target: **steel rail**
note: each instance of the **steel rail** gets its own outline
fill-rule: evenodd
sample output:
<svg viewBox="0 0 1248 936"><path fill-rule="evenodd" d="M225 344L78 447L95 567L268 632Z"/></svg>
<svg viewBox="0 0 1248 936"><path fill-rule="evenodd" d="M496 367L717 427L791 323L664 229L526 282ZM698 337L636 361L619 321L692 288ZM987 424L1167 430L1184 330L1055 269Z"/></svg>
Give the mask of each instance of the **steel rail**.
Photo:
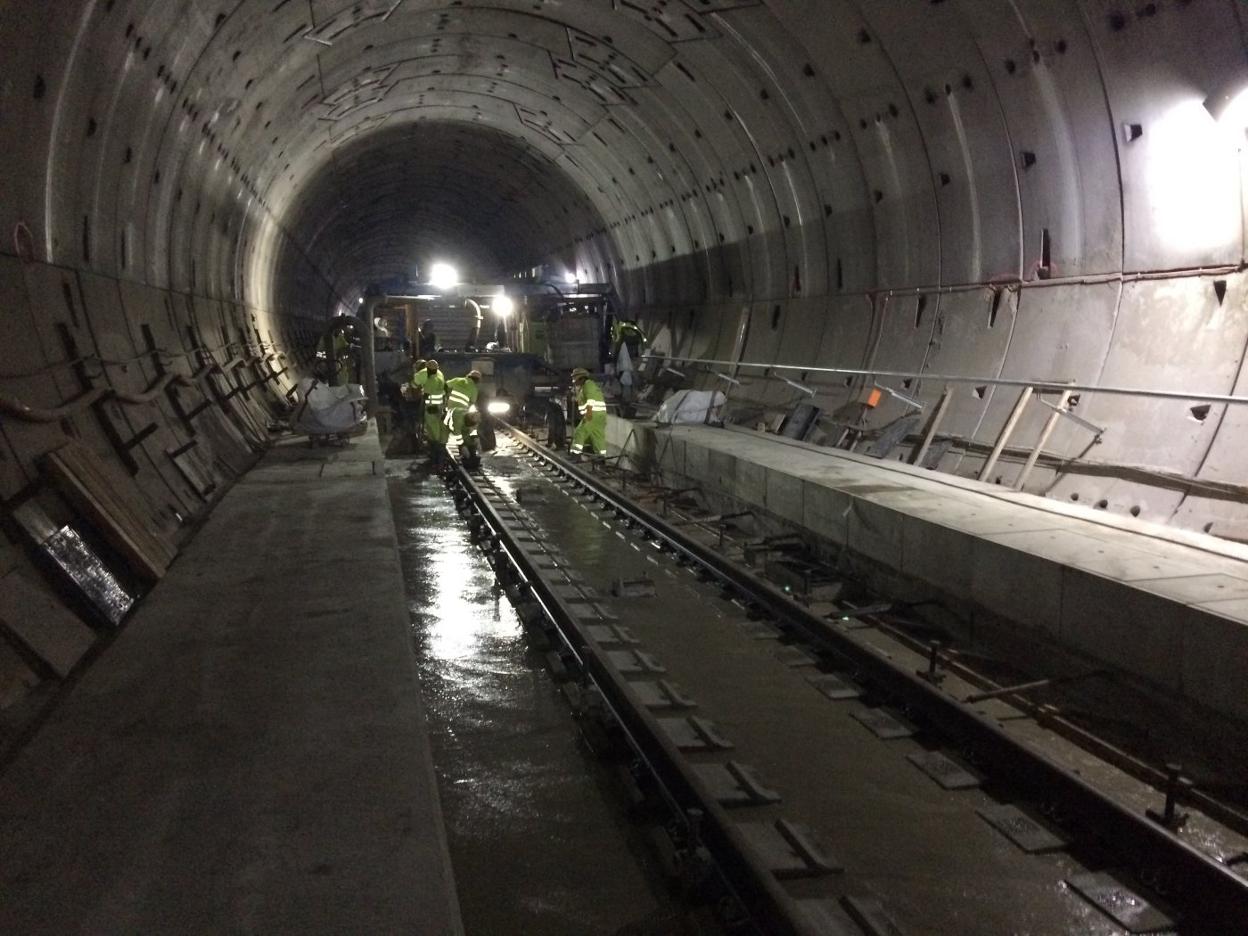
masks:
<svg viewBox="0 0 1248 936"><path fill-rule="evenodd" d="M1181 904L1188 915L1184 922L1208 923L1214 932L1242 932L1248 922L1248 880L1153 821L1127 808L1039 751L1006 733L1000 726L926 680L838 630L769 583L697 541L563 459L553 455L520 430L500 421L506 432L557 471L586 488L630 522L740 595L747 604L803 635L812 645L851 664L858 680L869 683L918 722L953 743L988 772L1007 780L1012 789L1037 802L1058 804L1067 826L1092 835L1136 870L1161 872L1161 877L1141 873L1140 877L1165 880L1176 904Z"/></svg>
<svg viewBox="0 0 1248 936"><path fill-rule="evenodd" d="M567 602L558 595L511 533L511 529L471 475L456 461L450 478L492 531L491 540L504 550L511 566L519 573L530 596L537 600L598 690L613 717L689 829L694 842L707 848L720 874L760 932L780 936L817 936L821 931L804 914L769 869L759 861L729 815L693 771L677 747L664 734L657 721L597 647L587 640Z"/></svg>
<svg viewBox="0 0 1248 936"><path fill-rule="evenodd" d="M1116 386L1102 386L1049 379L1000 378L848 368L834 368L809 365L793 365L776 363L733 361L647 354L642 356L641 362L654 361L662 365L668 363L694 364L708 369L718 367L761 369L766 380L768 371L849 376L884 377L951 383L1025 388L1030 387L1040 393L1060 393L1065 392L1129 396L1187 402L1203 402L1236 405L1248 405L1248 396L1218 393L1188 392Z"/></svg>

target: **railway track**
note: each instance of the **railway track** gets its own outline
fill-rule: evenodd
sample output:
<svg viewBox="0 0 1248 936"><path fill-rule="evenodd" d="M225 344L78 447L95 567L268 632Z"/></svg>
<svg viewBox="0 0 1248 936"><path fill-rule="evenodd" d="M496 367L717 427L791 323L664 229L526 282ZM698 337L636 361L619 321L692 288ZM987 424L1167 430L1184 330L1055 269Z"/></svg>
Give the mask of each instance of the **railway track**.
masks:
<svg viewBox="0 0 1248 936"><path fill-rule="evenodd" d="M1151 819L1138 801L1105 791L1105 767L1092 757L1057 757L1041 726L1011 724L1013 708L996 698L967 703L975 688L941 663L860 627L861 612L819 615L684 528L653 513L507 426L483 473L475 476L456 468L449 487L502 584L530 627L552 630L561 648L554 666L575 678L579 697L627 746L669 815L675 852L704 891L719 895L726 926L768 933L1248 933L1248 881L1208 852L1159 810Z"/></svg>

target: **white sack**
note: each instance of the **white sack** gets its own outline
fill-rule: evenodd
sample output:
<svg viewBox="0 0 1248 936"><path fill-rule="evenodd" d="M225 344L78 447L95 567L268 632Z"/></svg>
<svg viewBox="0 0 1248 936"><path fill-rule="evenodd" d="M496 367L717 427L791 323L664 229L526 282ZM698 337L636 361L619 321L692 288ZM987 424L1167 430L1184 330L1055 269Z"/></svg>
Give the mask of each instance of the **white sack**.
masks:
<svg viewBox="0 0 1248 936"><path fill-rule="evenodd" d="M295 432L312 435L344 433L351 432L363 426L366 421L366 398L361 385L330 386L320 381L305 377L298 384L298 401L292 426Z"/></svg>
<svg viewBox="0 0 1248 936"><path fill-rule="evenodd" d="M720 391L679 390L661 404L655 421L660 424L691 424L718 423L722 421L721 409L726 402L726 395Z"/></svg>

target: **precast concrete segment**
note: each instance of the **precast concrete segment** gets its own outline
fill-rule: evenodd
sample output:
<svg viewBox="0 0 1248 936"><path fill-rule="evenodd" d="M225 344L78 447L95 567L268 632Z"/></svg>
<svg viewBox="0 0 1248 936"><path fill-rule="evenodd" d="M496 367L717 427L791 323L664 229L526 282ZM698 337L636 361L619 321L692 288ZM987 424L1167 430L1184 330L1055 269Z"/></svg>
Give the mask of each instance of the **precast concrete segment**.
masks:
<svg viewBox="0 0 1248 936"><path fill-rule="evenodd" d="M1248 619L1243 598L1248 592L1248 554L1237 544L1222 543L1148 523L1002 491L997 486L925 472L913 467L791 442L782 444L755 433L689 426L656 431L652 425L612 420L610 431L614 444L628 443L667 475L759 509L834 546L843 547L913 581L1032 630L1064 646L1165 687L1225 715L1248 720L1248 700L1241 685L1248 662Z"/></svg>
<svg viewBox="0 0 1248 936"><path fill-rule="evenodd" d="M742 822L790 819L813 827L828 843L845 872L791 885L795 897L875 893L903 932L1116 932L1109 920L1060 884L1066 877L1082 873L1082 864L1067 854L1029 855L1009 844L976 813L995 802L980 789L949 792L906 759L924 752L919 740L883 741L852 716L868 710L861 701L832 702L805 679L815 671L786 659L777 640L759 640L742 608L724 598L718 586L701 582L692 569L674 566L650 544L618 524L574 486L556 486L546 481L557 494L526 502L522 513L565 555L572 586L625 627L638 643L616 653L641 651L662 667L663 677L697 704L693 714L713 723L713 735L732 743L731 758L748 764L767 787L781 794L779 804L752 806L733 814ZM488 463L488 475L503 492L547 478L505 443ZM613 580L652 581L653 597L607 598ZM706 766L726 761L729 755L712 751L687 754L691 764ZM641 666L629 679L654 681L654 674Z"/></svg>
<svg viewBox="0 0 1248 936"><path fill-rule="evenodd" d="M171 932L412 932L451 936L462 932L414 665L396 543L376 434L372 431L343 450L312 449L291 438L278 445L231 492L117 639L0 778L0 928L8 933Z"/></svg>

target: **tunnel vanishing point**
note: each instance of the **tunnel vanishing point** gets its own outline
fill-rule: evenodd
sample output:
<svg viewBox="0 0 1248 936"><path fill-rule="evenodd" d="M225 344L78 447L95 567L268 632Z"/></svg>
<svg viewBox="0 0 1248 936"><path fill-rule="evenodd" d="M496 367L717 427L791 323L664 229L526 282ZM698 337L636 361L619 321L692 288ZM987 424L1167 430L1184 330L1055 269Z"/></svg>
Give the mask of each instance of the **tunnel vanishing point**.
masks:
<svg viewBox="0 0 1248 936"><path fill-rule="evenodd" d="M885 392L864 418L870 430L923 414L888 457L1073 515L1222 561L1248 559L1248 213L1248 4L1223 0L43 0L0 0L0 590L0 740L16 748L39 730L36 712L101 650L100 623L118 623L267 447L270 404L310 368L327 318L360 308L369 286L439 258L490 282L545 266L583 282L607 283L688 386L729 391L755 425L768 425L804 398L830 413L876 386ZM1208 662L1188 662L1195 637L1076 636L1073 645L1229 718L1248 719L1248 610L1218 607L1239 624L1209 637ZM109 573L94 554L101 510L124 535L104 551L127 562ZM982 601L1001 615L1035 579L1024 574ZM116 492L104 506L73 485L91 474ZM1068 584L1049 630L1065 636L1073 595ZM59 588L48 562L79 584Z"/></svg>

